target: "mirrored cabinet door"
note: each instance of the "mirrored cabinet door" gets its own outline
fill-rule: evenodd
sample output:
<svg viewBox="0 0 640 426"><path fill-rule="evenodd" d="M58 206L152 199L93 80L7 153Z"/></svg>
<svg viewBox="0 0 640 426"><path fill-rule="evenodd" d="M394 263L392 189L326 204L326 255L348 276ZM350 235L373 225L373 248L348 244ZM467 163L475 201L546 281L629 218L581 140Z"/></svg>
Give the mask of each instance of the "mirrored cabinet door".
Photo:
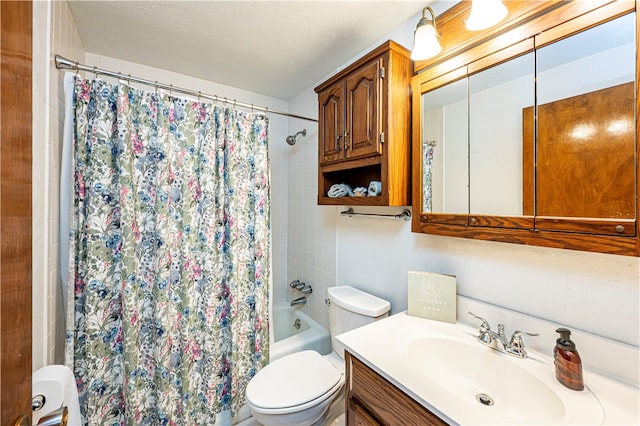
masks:
<svg viewBox="0 0 640 426"><path fill-rule="evenodd" d="M535 211L538 227L545 228L544 217L610 219L615 226L611 233L631 235L635 232L633 224L637 211L635 196L636 181L635 156L636 151L635 118L636 30L635 13L631 13L543 47L537 50L537 126L535 186L536 198ZM563 228L563 224L553 223L553 229Z"/></svg>
<svg viewBox="0 0 640 426"><path fill-rule="evenodd" d="M531 192L524 194L523 175L523 167L533 168L533 159L531 155L533 132L533 116L523 115L523 108L533 108L535 100L535 62L534 53L531 52L469 76L469 147L470 215L515 216L532 215L532 212L523 213L523 205L527 196L527 206L533 203ZM528 145L524 146L526 140Z"/></svg>
<svg viewBox="0 0 640 426"><path fill-rule="evenodd" d="M423 94L422 129L421 163L422 171L422 213L469 214L469 202L468 187L469 183L468 154L468 79L463 78Z"/></svg>

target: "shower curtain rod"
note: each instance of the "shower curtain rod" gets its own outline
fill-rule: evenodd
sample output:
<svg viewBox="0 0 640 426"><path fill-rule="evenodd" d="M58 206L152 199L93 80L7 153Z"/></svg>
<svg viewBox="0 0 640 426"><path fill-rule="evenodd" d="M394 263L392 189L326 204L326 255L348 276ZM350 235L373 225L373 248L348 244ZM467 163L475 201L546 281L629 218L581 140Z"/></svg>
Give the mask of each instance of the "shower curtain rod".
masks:
<svg viewBox="0 0 640 426"><path fill-rule="evenodd" d="M254 111L259 111L267 113L271 113L314 122L319 120L286 112L255 105L220 97L216 95L210 95L195 91L140 78L116 72L80 64L76 61L72 61L57 54L55 56L55 65L57 69L66 69L78 71L85 71L108 76L131 82L131 81L165 90L178 92L184 94L200 98L205 98L215 102L219 101L250 109Z"/></svg>

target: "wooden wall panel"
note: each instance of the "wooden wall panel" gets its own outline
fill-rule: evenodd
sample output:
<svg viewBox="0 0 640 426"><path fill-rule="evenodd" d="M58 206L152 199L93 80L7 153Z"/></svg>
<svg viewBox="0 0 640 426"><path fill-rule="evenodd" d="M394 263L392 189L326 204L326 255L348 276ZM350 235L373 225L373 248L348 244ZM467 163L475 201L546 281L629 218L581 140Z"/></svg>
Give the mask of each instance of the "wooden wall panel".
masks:
<svg viewBox="0 0 640 426"><path fill-rule="evenodd" d="M0 358L0 425L13 425L20 415L31 416L32 322L31 300L32 296L31 248L32 206L31 200L32 168L32 81L32 4L28 1L1 1L0 6L0 45L1 49L0 82Z"/></svg>

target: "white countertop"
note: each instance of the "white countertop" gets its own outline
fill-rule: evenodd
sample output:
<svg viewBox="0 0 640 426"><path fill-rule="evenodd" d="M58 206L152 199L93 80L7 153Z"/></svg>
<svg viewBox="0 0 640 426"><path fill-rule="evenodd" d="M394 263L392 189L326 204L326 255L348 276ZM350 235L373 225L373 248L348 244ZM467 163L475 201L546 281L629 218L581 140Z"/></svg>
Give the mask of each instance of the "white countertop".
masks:
<svg viewBox="0 0 640 426"><path fill-rule="evenodd" d="M585 391L578 392L567 389L555 380L553 361L549 356L530 350L528 359L521 359L497 352L476 341L477 329L461 323L451 324L409 316L403 312L337 336L350 352L382 376L447 422L454 424L539 424L543 423L564 424L601 424L640 425L640 389L636 385L583 368ZM527 371L543 382L541 386L560 396L564 404L558 404L560 411L567 410L565 414L555 416L553 422L546 422L544 417L529 416L521 412L515 413L529 421L517 421L504 411L496 415L499 409L484 406L474 400L461 399L447 385L445 380L431 380L422 373L430 368L438 369L436 365L420 366L420 356L430 350L423 344L420 352L408 361L406 349L411 342L420 337L454 340L456 345L472 345L455 347L469 348L471 352L495 358L498 368L494 385L506 379L500 375L526 367ZM508 389L510 394L522 392L521 396L529 397L527 388L524 384L521 389ZM527 406L526 409L536 410L544 414L548 407L535 407ZM452 356L452 361L445 360L442 362L454 362L460 356ZM475 346L488 352L477 352ZM525 401L523 406L528 404L527 398L520 398ZM532 396L531 405L537 403Z"/></svg>

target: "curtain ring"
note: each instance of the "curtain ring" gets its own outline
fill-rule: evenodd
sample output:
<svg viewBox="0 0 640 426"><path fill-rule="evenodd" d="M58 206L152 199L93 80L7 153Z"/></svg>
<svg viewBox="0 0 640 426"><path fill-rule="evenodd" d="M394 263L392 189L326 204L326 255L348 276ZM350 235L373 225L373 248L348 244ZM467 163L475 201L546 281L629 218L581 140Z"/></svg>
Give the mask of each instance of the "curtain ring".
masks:
<svg viewBox="0 0 640 426"><path fill-rule="evenodd" d="M94 75L94 79L97 79L98 77L97 66L94 66L93 69Z"/></svg>
<svg viewBox="0 0 640 426"><path fill-rule="evenodd" d="M170 85L170 89L169 94L172 95L172 92L173 88L171 83Z"/></svg>
<svg viewBox="0 0 640 426"><path fill-rule="evenodd" d="M198 91L198 95L197 99L199 103L201 100L201 91Z"/></svg>
<svg viewBox="0 0 640 426"><path fill-rule="evenodd" d="M225 105L226 107L227 103L227 99L228 98L224 97L223 105Z"/></svg>
<svg viewBox="0 0 640 426"><path fill-rule="evenodd" d="M155 92L156 96L158 93L158 83L156 79L154 83Z"/></svg>
<svg viewBox="0 0 640 426"><path fill-rule="evenodd" d="M128 74L127 83L130 87L131 85L131 76L132 75Z"/></svg>
<svg viewBox="0 0 640 426"><path fill-rule="evenodd" d="M73 67L77 75L78 74L79 76L79 64L76 60L74 63L74 67Z"/></svg>
<svg viewBox="0 0 640 426"><path fill-rule="evenodd" d="M251 114L254 114L254 106L252 102L251 106L251 110L250 108Z"/></svg>
<svg viewBox="0 0 640 426"><path fill-rule="evenodd" d="M235 109L237 107L237 103L236 99L233 99L233 104Z"/></svg>

